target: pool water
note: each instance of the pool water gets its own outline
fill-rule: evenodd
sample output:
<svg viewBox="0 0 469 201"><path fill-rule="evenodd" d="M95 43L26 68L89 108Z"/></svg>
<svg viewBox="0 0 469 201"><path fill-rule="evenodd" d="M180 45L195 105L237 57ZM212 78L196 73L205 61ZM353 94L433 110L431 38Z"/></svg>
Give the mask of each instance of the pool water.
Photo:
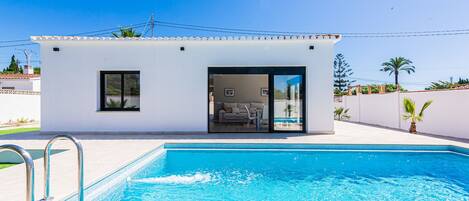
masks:
<svg viewBox="0 0 469 201"><path fill-rule="evenodd" d="M97 200L105 201L114 200L130 201L140 200L151 201L155 200L163 201L208 200L272 200L276 201L295 200L358 200L362 201L371 200L469 200L469 156L447 152L421 152L399 151L392 152L380 151L314 151L284 150L280 151L266 150L169 150L161 157L156 159Z"/></svg>

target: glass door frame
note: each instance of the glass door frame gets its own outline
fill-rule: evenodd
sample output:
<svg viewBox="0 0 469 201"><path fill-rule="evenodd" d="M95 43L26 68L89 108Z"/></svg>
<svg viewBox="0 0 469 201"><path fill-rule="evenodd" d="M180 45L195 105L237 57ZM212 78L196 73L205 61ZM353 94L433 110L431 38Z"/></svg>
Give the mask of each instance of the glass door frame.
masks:
<svg viewBox="0 0 469 201"><path fill-rule="evenodd" d="M226 66L222 67L216 66L209 66L207 72L207 129L208 133L220 133L218 132L210 132L210 102L209 97L210 89L210 75L213 74L264 74L269 76L268 83L269 94L268 98L269 114L269 129L268 133L306 133L307 122L306 103L307 99L306 94L306 70L305 66L283 66L273 67L269 66L257 67L250 67L246 66L240 67L233 66L233 67ZM302 81L300 85L300 91L303 92L302 108L303 120L302 118L303 123L302 130L274 130L274 75L298 75L302 76ZM252 132L255 133L266 133L264 132Z"/></svg>

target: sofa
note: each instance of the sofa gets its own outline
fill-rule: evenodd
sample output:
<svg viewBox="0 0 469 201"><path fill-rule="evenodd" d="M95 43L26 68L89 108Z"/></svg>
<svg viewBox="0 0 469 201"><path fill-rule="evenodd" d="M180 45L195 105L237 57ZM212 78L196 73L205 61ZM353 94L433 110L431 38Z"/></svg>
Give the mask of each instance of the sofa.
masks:
<svg viewBox="0 0 469 201"><path fill-rule="evenodd" d="M250 113L251 113L251 116L255 116L257 113L257 111L261 111L261 115L264 111L264 103L227 103L217 102L215 105L215 110L214 119L220 123L246 123L249 121L248 114L246 107L248 108Z"/></svg>

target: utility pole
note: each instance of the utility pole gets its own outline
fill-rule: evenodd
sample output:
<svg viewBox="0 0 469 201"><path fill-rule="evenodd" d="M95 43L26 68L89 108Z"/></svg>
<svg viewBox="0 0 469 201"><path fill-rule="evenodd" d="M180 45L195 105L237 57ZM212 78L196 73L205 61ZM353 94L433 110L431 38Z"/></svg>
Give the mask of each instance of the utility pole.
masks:
<svg viewBox="0 0 469 201"><path fill-rule="evenodd" d="M154 37L154 32L155 22L154 15L152 12L150 19L150 25L151 33L151 37Z"/></svg>

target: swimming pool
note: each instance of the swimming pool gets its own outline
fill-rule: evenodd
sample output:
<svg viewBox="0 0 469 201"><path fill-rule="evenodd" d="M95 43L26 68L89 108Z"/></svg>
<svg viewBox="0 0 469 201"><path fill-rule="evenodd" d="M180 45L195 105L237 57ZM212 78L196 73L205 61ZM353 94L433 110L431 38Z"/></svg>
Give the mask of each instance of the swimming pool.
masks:
<svg viewBox="0 0 469 201"><path fill-rule="evenodd" d="M102 201L119 200L127 201L134 200L362 200L469 200L469 150L452 146L384 145L318 145L296 144L167 144L149 153L86 189L86 193L89 199Z"/></svg>

